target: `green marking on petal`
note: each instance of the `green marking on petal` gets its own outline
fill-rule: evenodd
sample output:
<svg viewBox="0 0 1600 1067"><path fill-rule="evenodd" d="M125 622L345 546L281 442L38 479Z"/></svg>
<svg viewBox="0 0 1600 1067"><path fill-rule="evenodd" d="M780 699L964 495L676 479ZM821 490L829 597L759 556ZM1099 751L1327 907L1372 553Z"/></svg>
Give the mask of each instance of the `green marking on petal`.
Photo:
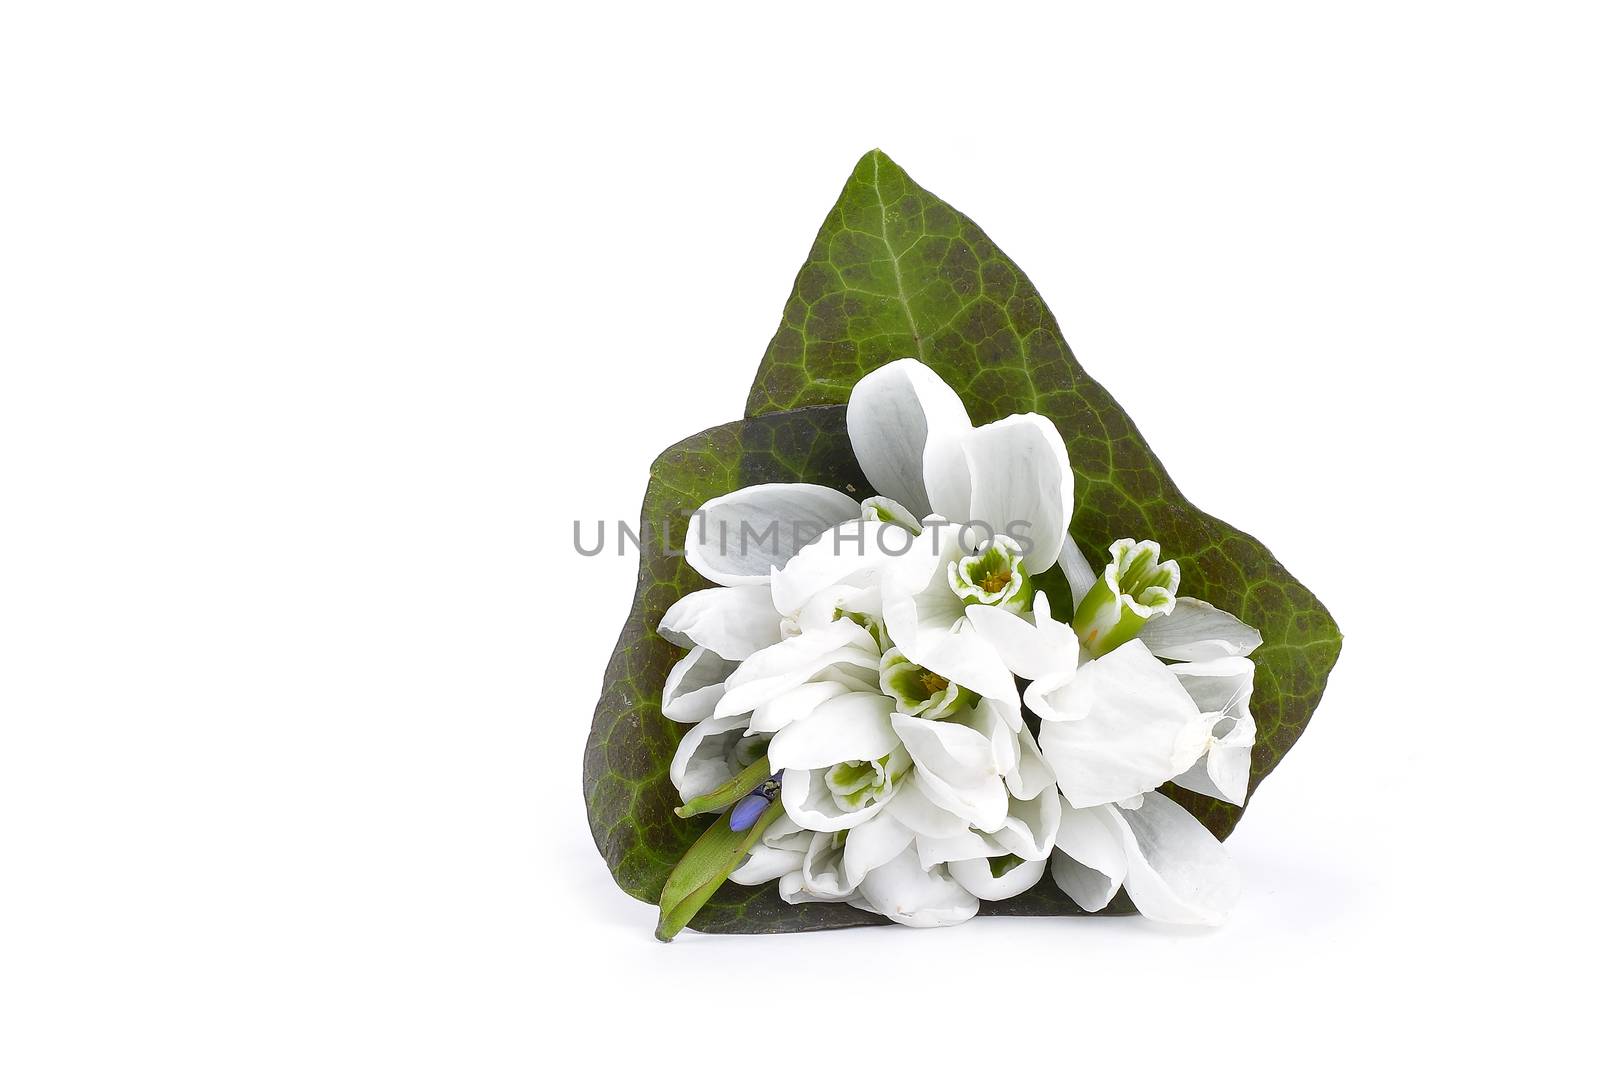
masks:
<svg viewBox="0 0 1600 1067"><path fill-rule="evenodd" d="M1093 657L1104 655L1135 637L1150 618L1158 614L1170 614L1175 604L1180 578L1179 565L1173 560L1161 561L1159 543L1125 538L1114 542L1110 549L1111 559L1101 577L1085 596L1075 613L1072 625L1086 651Z"/></svg>
<svg viewBox="0 0 1600 1067"><path fill-rule="evenodd" d="M912 662L895 647L886 651L880 661L880 688L884 694L895 699L897 712L932 719L943 719L976 705L976 696L947 679Z"/></svg>
<svg viewBox="0 0 1600 1067"><path fill-rule="evenodd" d="M868 520L873 520L903 527L914 535L922 533L922 525L916 516L902 504L888 497L882 496L872 496L862 502L862 518Z"/></svg>
<svg viewBox="0 0 1600 1067"><path fill-rule="evenodd" d="M1018 544L1009 537L998 536L991 539L981 551L951 563L948 570L948 580L951 588L964 604L998 606L1019 613L1031 607L1032 581L1023 563L1023 555Z"/></svg>
<svg viewBox="0 0 1600 1067"><path fill-rule="evenodd" d="M824 780L839 808L848 812L858 811L889 793L911 765L910 756L902 746L880 758L869 760L851 760L835 765L824 774Z"/></svg>

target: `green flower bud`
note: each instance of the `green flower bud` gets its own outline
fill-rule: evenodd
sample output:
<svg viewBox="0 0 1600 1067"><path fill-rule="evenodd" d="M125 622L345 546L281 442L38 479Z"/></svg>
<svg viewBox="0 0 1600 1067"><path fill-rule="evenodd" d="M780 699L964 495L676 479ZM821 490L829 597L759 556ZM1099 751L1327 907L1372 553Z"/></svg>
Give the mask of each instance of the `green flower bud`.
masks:
<svg viewBox="0 0 1600 1067"><path fill-rule="evenodd" d="M1179 567L1175 561L1160 561L1159 543L1124 538L1111 545L1111 560L1101 577L1085 596L1075 612L1072 625L1083 647L1092 658L1104 655L1135 637L1150 618L1158 614L1170 614L1174 607L1180 578Z"/></svg>

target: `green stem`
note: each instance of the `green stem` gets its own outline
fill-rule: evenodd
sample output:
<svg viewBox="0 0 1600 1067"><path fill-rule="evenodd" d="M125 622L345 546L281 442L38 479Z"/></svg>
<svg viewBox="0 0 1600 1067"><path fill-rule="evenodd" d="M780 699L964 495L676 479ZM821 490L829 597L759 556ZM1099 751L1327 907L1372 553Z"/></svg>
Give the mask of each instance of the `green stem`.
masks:
<svg viewBox="0 0 1600 1067"><path fill-rule="evenodd" d="M750 828L742 832L732 830L730 824L732 811L725 812L689 849L669 876L660 899L660 915L654 936L664 942L671 941L689 922L724 882L783 810L781 800L775 799Z"/></svg>
<svg viewBox="0 0 1600 1067"><path fill-rule="evenodd" d="M769 760L765 756L713 791L694 798L674 809L679 817L688 818L732 804L749 793L771 776Z"/></svg>

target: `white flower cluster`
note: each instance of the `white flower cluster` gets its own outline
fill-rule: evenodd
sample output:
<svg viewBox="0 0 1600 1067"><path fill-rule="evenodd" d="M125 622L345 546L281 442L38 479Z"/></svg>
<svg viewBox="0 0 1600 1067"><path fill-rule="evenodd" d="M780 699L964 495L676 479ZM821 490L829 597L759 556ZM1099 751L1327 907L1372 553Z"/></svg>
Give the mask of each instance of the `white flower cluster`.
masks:
<svg viewBox="0 0 1600 1067"><path fill-rule="evenodd" d="M662 711L690 728L670 770L684 801L710 793L764 759L769 773L757 809L774 793L782 808L731 878L747 885L775 879L786 902L841 901L912 926L949 925L972 917L983 900L1001 900L1031 889L1047 872L1081 908L1099 911L1121 887L1146 917L1175 923L1219 923L1238 895L1238 880L1220 843L1184 808L1155 790L1167 783L1242 805L1256 730L1248 708L1258 634L1240 620L1201 601L1178 596L1179 569L1150 541L1119 540L1103 570L1093 571L1067 532L1074 491L1065 445L1050 421L1029 413L974 428L957 394L920 362L905 359L869 373L852 392L846 421L857 460L879 494L862 504L830 488L801 484L758 484L706 503L685 549L690 563L717 587L690 594L667 611L658 632L689 650L667 679ZM1054 605L1035 582L1059 566L1071 591L1071 608L1059 584Z"/></svg>

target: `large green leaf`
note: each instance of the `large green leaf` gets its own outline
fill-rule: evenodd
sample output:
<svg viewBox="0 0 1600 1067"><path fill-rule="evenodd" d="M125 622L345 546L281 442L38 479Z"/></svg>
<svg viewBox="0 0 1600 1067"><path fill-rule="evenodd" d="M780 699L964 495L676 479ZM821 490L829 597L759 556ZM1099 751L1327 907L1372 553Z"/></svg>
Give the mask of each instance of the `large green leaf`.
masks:
<svg viewBox="0 0 1600 1067"><path fill-rule="evenodd" d="M641 516L646 536L635 602L609 668L585 757L585 790L594 837L621 887L639 899L656 900L671 869L712 819L679 820L667 769L682 728L659 715L661 688L680 653L653 629L673 600L707 583L665 546L681 546L689 510L736 487L770 481L807 481L833 486L859 498L870 492L850 452L842 414L841 404L864 372L893 359L915 354L951 382L978 423L1032 409L1053 419L1066 439L1077 479L1073 536L1095 557L1120 536L1155 537L1183 566L1182 590L1233 611L1263 631L1252 709L1259 723L1251 791L1303 732L1338 654L1341 636L1326 610L1259 542L1193 507L1179 492L1124 412L1079 366L1039 295L1019 269L969 220L915 184L887 157L875 151L862 159L820 232L755 380L746 420L699 433L662 454L654 465ZM725 884L690 925L721 933L816 929L884 921L845 905L784 905L771 885L754 888ZM985 914L1076 914L1078 909L1047 879L1026 895L983 906ZM1221 837L1231 832L1243 809L1174 789L1173 794ZM1106 913L1130 910L1121 894Z"/></svg>

